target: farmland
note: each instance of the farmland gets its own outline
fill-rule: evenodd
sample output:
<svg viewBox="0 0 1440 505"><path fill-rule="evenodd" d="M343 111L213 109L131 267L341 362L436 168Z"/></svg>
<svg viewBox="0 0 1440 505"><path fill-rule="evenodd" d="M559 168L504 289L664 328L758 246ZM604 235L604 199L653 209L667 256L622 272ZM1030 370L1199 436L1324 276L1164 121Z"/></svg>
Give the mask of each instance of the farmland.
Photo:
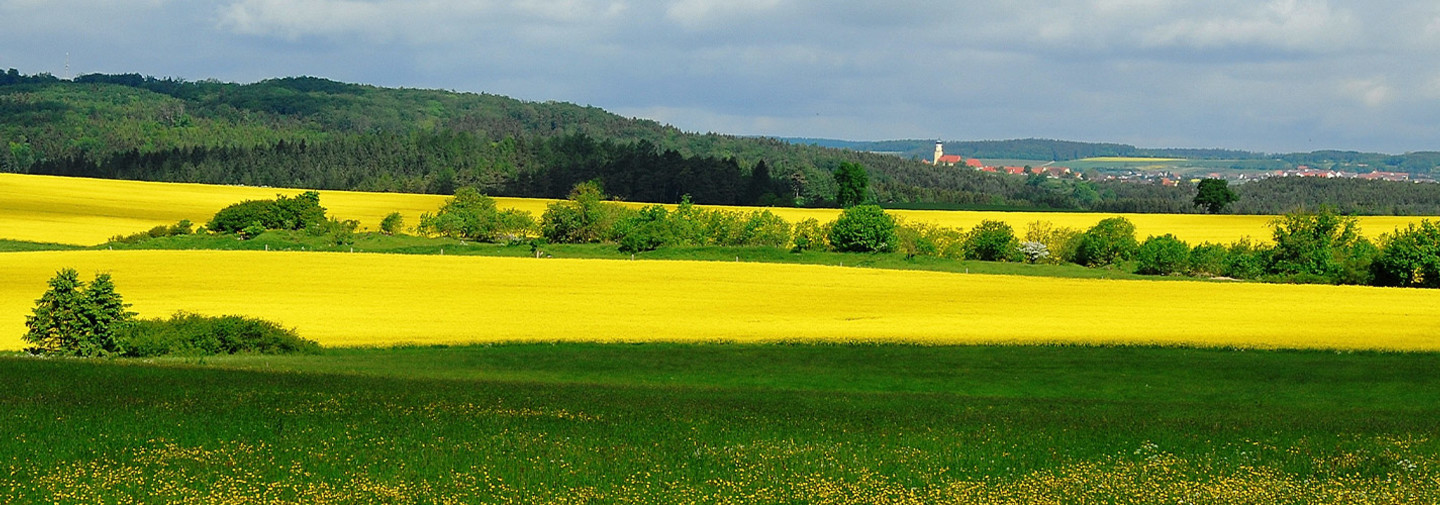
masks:
<svg viewBox="0 0 1440 505"><path fill-rule="evenodd" d="M858 341L939 344L1014 343L1106 343L1305 348L1440 350L1440 291L1358 287L1176 281L1128 281L1009 276L728 262L591 260L257 251L101 251L8 252L0 256L0 314L4 314L1 348L19 349L22 318L50 275L67 265L83 272L110 272L136 312L158 318L180 310L208 314L241 313L294 325L302 335L330 346L523 341L742 341Z"/></svg>
<svg viewBox="0 0 1440 505"><path fill-rule="evenodd" d="M103 359L43 358L0 352L0 503L116 503L782 503L1383 504L1440 502L1440 374L1440 290L1135 278L1117 271L1071 266L952 262L945 271L896 270L928 261L887 255L770 251L654 251L632 261L608 245L555 245L556 258L535 258L528 248L393 236L403 253L284 251L269 233L251 240L191 236L251 250L188 250L181 236L166 249L84 250L1 240L0 267L0 351L21 349L24 318L57 269L108 273L140 317L161 318L176 312L239 314L276 321L327 347L317 354ZM69 179L0 174L0 238L82 245L184 219L203 222L222 205L296 190ZM334 216L374 226L384 214L401 211L409 222L441 205L441 196L326 191L320 198ZM1264 234L1266 216L1129 216L1141 231L1220 241ZM1018 227L1037 219L1079 228L1109 215L898 211L907 220L965 227L999 216ZM774 209L787 219L834 219L833 209ZM498 199L500 206L542 212L547 200ZM1370 218L1361 224L1372 235L1409 220ZM467 255L482 247L505 257Z"/></svg>
<svg viewBox="0 0 1440 505"><path fill-rule="evenodd" d="M113 236L137 232L159 225L170 225L183 218L202 224L222 207L242 200L272 198L277 194L295 195L301 190L171 183L160 183L5 174L0 174L0 238L85 245L98 244ZM1135 223L1139 237L1169 233L1193 243L1205 242L1228 243L1244 237L1267 240L1269 216L1243 215L1217 215L1121 214ZM435 195L322 191L321 202L336 218L358 220L363 227L374 229L385 214L401 212L407 223L416 223L420 214L437 210L446 197ZM907 221L956 228L969 228L986 219L1003 221L1022 232L1031 221L1048 221L1057 226L1084 229L1113 214L1080 213L895 210L890 212ZM1373 237L1417 220L1404 216L1366 216L1359 218L1362 232ZM810 217L826 223L839 215L836 209L771 208L773 212L792 223ZM538 217L552 200L512 198L497 198L497 206L527 211Z"/></svg>

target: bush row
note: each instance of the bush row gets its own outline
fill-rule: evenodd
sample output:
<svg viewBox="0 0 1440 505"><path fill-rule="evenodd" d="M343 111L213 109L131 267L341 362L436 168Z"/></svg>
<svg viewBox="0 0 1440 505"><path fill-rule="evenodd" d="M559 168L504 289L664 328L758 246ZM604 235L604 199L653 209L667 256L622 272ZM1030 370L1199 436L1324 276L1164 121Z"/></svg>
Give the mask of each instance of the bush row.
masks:
<svg viewBox="0 0 1440 505"><path fill-rule="evenodd" d="M1258 243L1245 239L1229 244L1204 243L1193 246L1168 233L1138 241L1133 223L1122 217L1106 218L1084 231L1040 221L1030 223L1022 236L1004 222L986 220L969 230L898 221L875 205L858 205L845 210L835 221L823 224L812 218L791 225L765 209L751 212L697 209L686 200L672 211L658 205L635 209L607 201L596 183L578 184L567 200L550 204L539 222L525 212L496 210L493 200L473 190L462 190L435 215L422 215L420 233L493 241L537 235L552 243L616 243L623 252L641 252L671 245L702 246L708 245L787 247L794 251L825 250L844 252L903 252L907 257L929 256L968 260L1079 264L1087 267L1118 268L1125 264L1144 275L1183 275L1288 282L1440 287L1440 225L1427 220L1371 241L1359 235L1357 219L1324 207L1317 211L1296 211L1271 221L1273 243Z"/></svg>

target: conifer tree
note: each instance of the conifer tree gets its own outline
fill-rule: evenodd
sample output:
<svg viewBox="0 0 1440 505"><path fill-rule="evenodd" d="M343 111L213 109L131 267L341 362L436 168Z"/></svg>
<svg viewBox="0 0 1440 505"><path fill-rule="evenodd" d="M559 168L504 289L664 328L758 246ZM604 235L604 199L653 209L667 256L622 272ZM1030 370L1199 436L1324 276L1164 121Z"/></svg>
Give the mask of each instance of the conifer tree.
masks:
<svg viewBox="0 0 1440 505"><path fill-rule="evenodd" d="M135 313L125 310L128 306L115 289L110 274L98 274L88 287L79 278L76 269L66 268L58 272L49 282L49 288L36 302L32 315L26 317L27 332L22 339L33 345L28 351L37 354L53 354L79 356L102 356L117 353L121 350L117 336L121 326L131 320Z"/></svg>

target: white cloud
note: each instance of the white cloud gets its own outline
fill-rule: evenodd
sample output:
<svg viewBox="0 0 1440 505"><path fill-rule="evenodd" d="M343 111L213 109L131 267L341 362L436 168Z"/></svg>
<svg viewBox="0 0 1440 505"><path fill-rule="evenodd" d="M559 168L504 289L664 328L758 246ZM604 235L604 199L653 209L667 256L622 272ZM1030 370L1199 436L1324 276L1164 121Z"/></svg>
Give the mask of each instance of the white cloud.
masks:
<svg viewBox="0 0 1440 505"><path fill-rule="evenodd" d="M1346 47L1354 42L1358 32L1357 20L1345 9L1332 9L1327 1L1320 0L1274 0L1264 3L1257 3L1238 9L1236 14L1204 15L1165 23L1147 32L1141 40L1152 46L1176 46L1200 49L1211 49L1238 46L1257 46L1296 50L1323 51Z"/></svg>
<svg viewBox="0 0 1440 505"><path fill-rule="evenodd" d="M665 10L668 19L685 27L693 29L720 27L742 20L771 15L782 4L781 0L681 0L669 3Z"/></svg>
<svg viewBox="0 0 1440 505"><path fill-rule="evenodd" d="M277 37L293 41L308 36L355 36L379 40L399 40L416 44L449 43L498 35L525 37L529 28L541 29L557 27L577 28L581 32L604 28L607 21L623 16L627 10L627 4L620 1L594 0L566 0L550 2L513 1L504 3L480 0L237 0L220 9L220 27L234 33L257 36Z"/></svg>
<svg viewBox="0 0 1440 505"><path fill-rule="evenodd" d="M1342 83L1341 90L1344 95L1369 107L1381 107L1391 102L1395 94L1394 88L1388 84L1386 79L1382 77L1374 77L1363 79L1350 79Z"/></svg>
<svg viewBox="0 0 1440 505"><path fill-rule="evenodd" d="M394 16L409 2L366 2L351 0L244 0L230 5L222 10L222 25L236 33L248 35L271 36L293 39L308 35L328 35L351 32L390 32L397 20Z"/></svg>

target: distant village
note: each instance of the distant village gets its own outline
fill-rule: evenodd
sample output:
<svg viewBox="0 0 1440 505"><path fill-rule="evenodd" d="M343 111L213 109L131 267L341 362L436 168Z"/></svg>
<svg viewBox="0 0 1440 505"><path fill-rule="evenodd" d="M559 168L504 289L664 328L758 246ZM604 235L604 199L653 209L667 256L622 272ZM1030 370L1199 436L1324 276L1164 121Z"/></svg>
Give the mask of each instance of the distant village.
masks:
<svg viewBox="0 0 1440 505"><path fill-rule="evenodd" d="M991 166L978 159L944 154L943 143L937 142L933 158L923 162L939 166L964 167L979 171L1017 175L1042 175L1059 178L1091 179L1101 181L1116 181L1173 186L1187 180L1193 183L1205 178L1223 179L1238 183L1274 177L1299 177L1334 178L1424 183L1437 183L1433 177L1402 172L1372 171L1363 173L1342 170L1318 169L1305 165L1298 165L1292 169L1280 170L1260 170L1235 173L1212 172L1201 177L1197 174L1179 174L1163 170L1112 169L1087 175L1082 171L1053 164L1037 166ZM1357 168L1367 168L1362 164Z"/></svg>

